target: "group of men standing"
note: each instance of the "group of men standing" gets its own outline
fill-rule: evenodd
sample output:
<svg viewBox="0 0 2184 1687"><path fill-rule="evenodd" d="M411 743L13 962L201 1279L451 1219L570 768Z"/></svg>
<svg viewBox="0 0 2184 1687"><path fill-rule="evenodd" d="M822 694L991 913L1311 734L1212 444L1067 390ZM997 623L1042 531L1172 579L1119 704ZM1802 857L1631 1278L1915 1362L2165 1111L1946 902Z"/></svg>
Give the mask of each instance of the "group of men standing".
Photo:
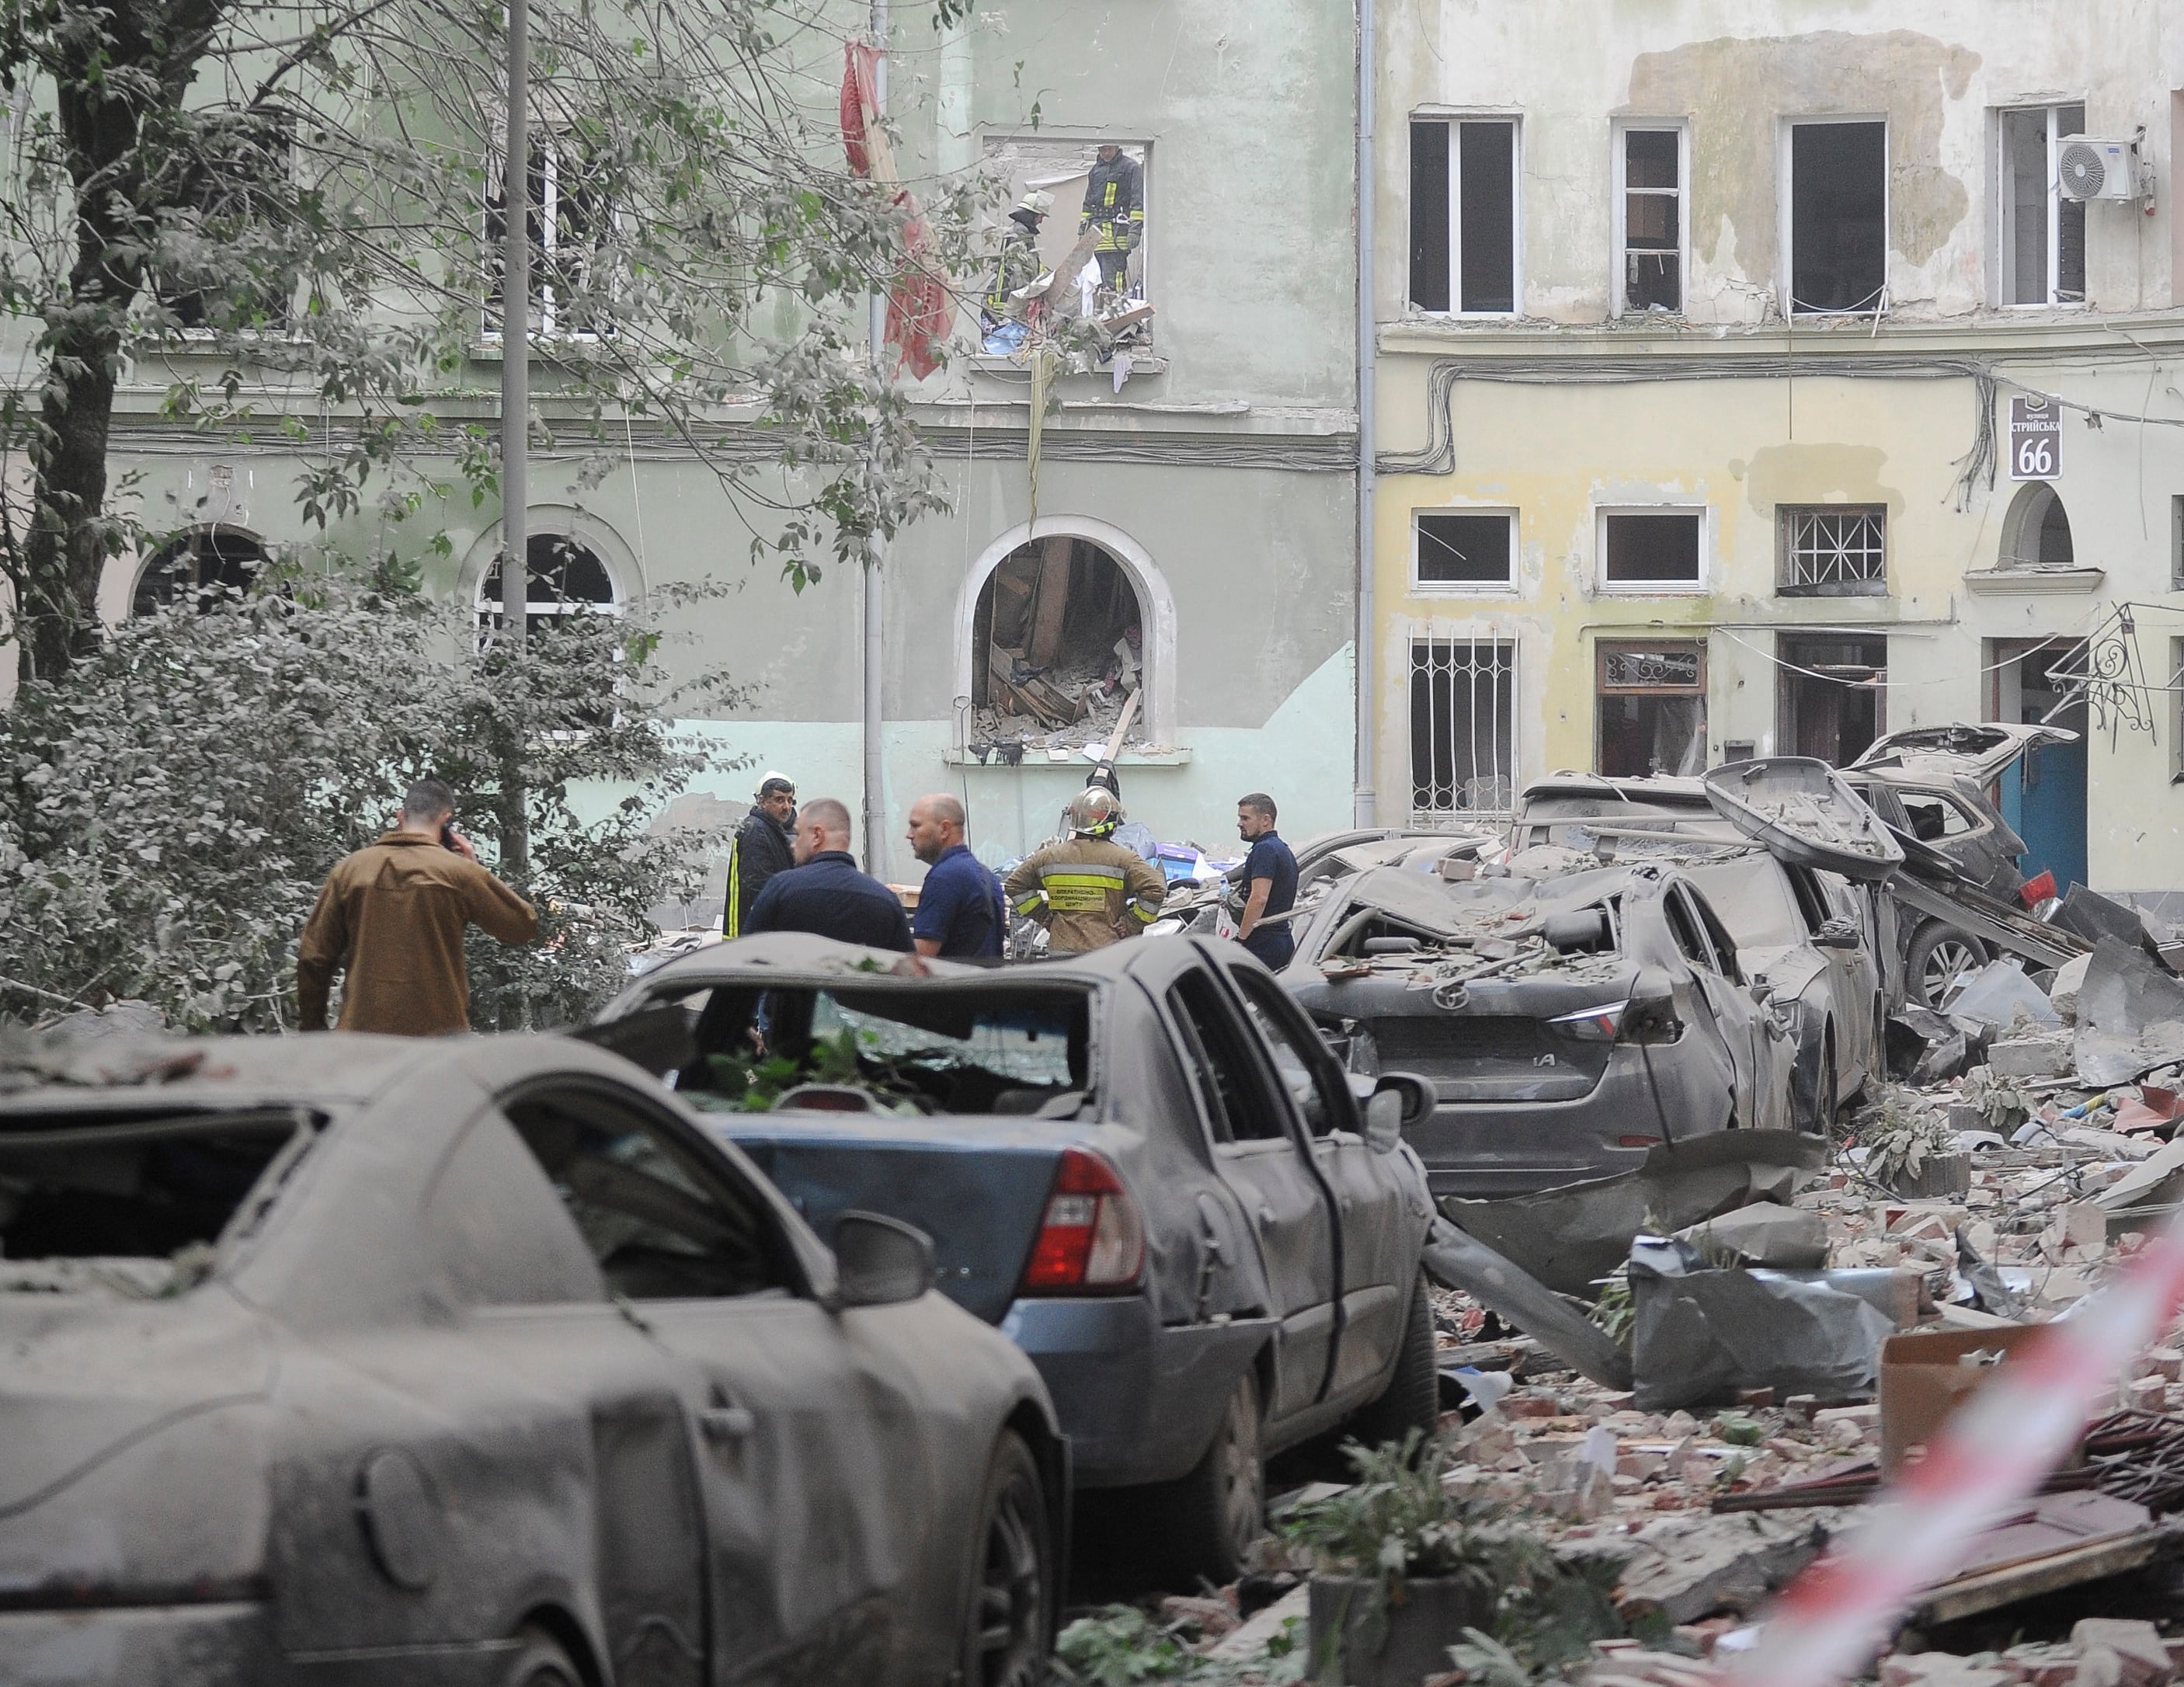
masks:
<svg viewBox="0 0 2184 1687"><path fill-rule="evenodd" d="M907 840L928 871L912 918L886 885L858 870L850 853L850 819L846 805L824 797L797 808L794 785L783 774L768 774L732 849L722 933L727 938L776 931L801 931L873 947L952 959L1000 959L1012 912L1045 928L1050 954L1080 954L1144 932L1158 917L1167 893L1167 878L1156 866L1113 838L1125 815L1111 784L1089 783L1068 805L1066 833L1019 860L1004 886L968 848L963 803L945 792L921 798L910 810ZM1238 803L1239 835L1251 846L1243 872L1244 906L1236 936L1270 967L1284 966L1295 951L1288 924L1275 918L1293 908L1298 881L1295 858L1277 832L1273 799L1254 792Z"/></svg>

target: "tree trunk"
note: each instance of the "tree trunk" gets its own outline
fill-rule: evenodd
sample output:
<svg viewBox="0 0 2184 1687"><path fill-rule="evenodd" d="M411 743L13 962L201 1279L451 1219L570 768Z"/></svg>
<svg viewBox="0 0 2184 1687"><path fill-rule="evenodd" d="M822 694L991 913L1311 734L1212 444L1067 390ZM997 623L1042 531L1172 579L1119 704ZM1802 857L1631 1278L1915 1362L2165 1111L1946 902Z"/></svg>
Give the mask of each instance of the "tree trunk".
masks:
<svg viewBox="0 0 2184 1687"><path fill-rule="evenodd" d="M64 322L52 330L42 409L42 428L30 453L35 475L34 504L24 553L25 599L20 609L19 672L24 680L58 680L76 658L96 646L98 632L97 599L100 575L109 548L105 509L108 476L106 459L115 385L119 336L93 323L77 326ZM96 320L108 315L103 300L86 313Z"/></svg>

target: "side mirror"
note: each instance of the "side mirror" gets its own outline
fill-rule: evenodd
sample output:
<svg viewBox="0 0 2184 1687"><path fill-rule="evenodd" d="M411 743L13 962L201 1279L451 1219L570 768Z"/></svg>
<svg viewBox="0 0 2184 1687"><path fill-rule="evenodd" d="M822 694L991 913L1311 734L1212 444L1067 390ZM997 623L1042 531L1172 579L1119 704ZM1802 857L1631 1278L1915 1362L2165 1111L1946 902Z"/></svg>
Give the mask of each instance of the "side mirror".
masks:
<svg viewBox="0 0 2184 1687"><path fill-rule="evenodd" d="M1861 946L1862 938L1859 929L1855 924L1844 921L1828 921L1811 939L1816 948L1854 949Z"/></svg>
<svg viewBox="0 0 2184 1687"><path fill-rule="evenodd" d="M1401 1131L1428 1119L1439 1101L1438 1092L1429 1080L1414 1074L1397 1072L1379 1075L1364 1106L1365 1139L1377 1152L1390 1152L1399 1141Z"/></svg>
<svg viewBox="0 0 2184 1687"><path fill-rule="evenodd" d="M898 1305L918 1300L932 1289L937 1275L933 1243L922 1230L890 1217L855 1210L844 1212L835 1224L832 1243L838 1266L838 1305L844 1308Z"/></svg>
<svg viewBox="0 0 2184 1687"><path fill-rule="evenodd" d="M1630 1041L1652 1043L1674 1043L1680 1035L1682 1028L1675 1002L1674 979L1665 968L1653 965L1640 968L1634 977L1625 1009L1622 1035Z"/></svg>
<svg viewBox="0 0 2184 1687"><path fill-rule="evenodd" d="M1775 994L1774 988L1770 982L1763 977L1752 980L1748 987L1750 993L1756 1002L1763 1006L1771 1001Z"/></svg>

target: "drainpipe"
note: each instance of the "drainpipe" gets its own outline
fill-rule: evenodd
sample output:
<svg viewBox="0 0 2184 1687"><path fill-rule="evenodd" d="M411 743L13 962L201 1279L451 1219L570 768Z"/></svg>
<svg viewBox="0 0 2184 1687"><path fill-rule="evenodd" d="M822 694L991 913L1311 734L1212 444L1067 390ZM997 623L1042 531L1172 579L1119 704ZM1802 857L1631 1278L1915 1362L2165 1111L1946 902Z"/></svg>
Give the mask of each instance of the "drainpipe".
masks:
<svg viewBox="0 0 2184 1687"><path fill-rule="evenodd" d="M875 534L872 556L863 570L862 756L863 765L862 826L866 871L883 881L887 878L887 835L883 790L883 609L882 566L884 558L883 538ZM879 52L873 75L878 116L883 120L888 104L889 0L871 0L871 36ZM883 287L875 292L869 303L870 362L876 376L884 376L887 295Z"/></svg>
<svg viewBox="0 0 2184 1687"><path fill-rule="evenodd" d="M1375 25L1374 0L1358 0L1357 67L1357 568L1355 654L1356 738L1353 821L1360 828L1378 824L1374 745L1376 726L1374 571L1376 345L1374 265Z"/></svg>

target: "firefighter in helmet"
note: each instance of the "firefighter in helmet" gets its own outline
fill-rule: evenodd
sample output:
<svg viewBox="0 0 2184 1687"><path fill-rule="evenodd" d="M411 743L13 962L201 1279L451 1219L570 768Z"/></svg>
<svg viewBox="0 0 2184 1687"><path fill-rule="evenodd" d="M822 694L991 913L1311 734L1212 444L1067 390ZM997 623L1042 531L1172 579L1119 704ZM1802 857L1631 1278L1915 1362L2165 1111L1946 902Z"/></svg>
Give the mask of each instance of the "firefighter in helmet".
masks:
<svg viewBox="0 0 2184 1687"><path fill-rule="evenodd" d="M1068 808L1069 836L1044 846L1022 860L1010 874L1003 888L1013 911L1046 926L1052 954L1077 954L1103 947L1122 937L1139 935L1157 916L1167 890L1165 877L1134 851L1113 841L1112 834L1124 818L1122 805L1111 791L1094 785L1078 792Z"/></svg>
<svg viewBox="0 0 2184 1687"><path fill-rule="evenodd" d="M1100 287L1119 298L1128 293L1128 267L1129 255L1143 241L1145 221L1142 165L1113 144L1100 146L1095 163L1089 172L1081 213L1080 232L1097 229L1094 253L1100 270Z"/></svg>

